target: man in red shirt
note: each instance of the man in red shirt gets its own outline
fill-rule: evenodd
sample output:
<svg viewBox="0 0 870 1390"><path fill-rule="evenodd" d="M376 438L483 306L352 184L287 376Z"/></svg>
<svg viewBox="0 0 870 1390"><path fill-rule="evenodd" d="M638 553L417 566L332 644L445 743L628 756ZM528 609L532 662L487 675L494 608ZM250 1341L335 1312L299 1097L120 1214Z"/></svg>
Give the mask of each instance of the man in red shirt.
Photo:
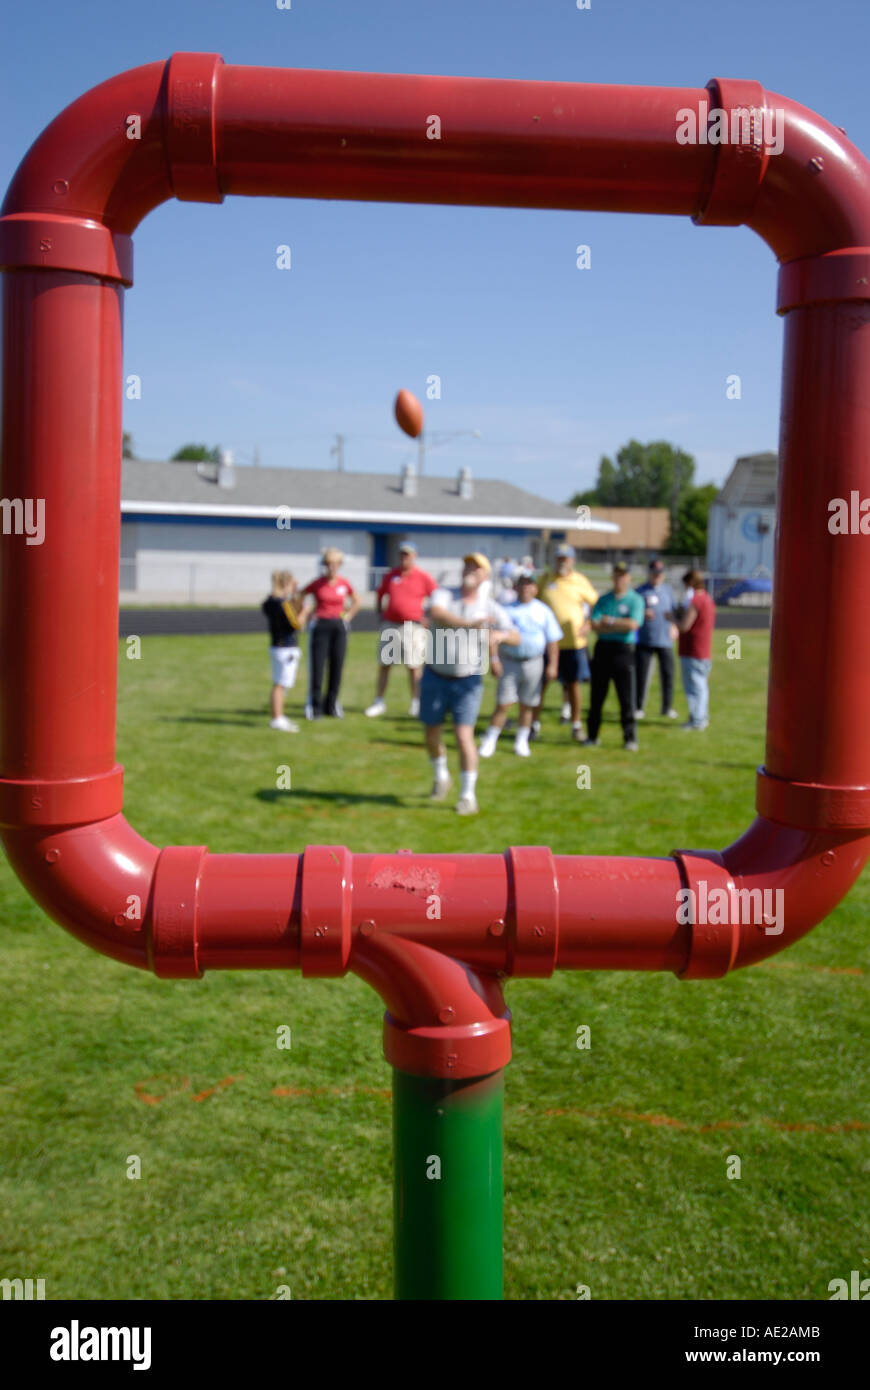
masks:
<svg viewBox="0 0 870 1390"><path fill-rule="evenodd" d="M438 586L432 576L416 566L417 552L413 544L406 542L400 546L400 564L385 575L377 591L377 609L384 621L380 639L380 660L375 701L364 711L368 717L376 717L386 712L385 695L390 668L398 660L408 668L411 695L410 716L417 717L419 713L419 689L425 653L426 629L424 625L423 603Z"/></svg>
<svg viewBox="0 0 870 1390"><path fill-rule="evenodd" d="M340 550L330 547L324 551L321 563L324 573L306 586L302 592L305 603L301 623L310 625L309 650L309 693L305 711L307 719L319 719L324 712L327 716L342 718L343 712L338 696L346 651L348 627L359 608L359 601L350 582L339 573L344 556ZM324 706L322 687L327 660L329 668L328 684Z"/></svg>
<svg viewBox="0 0 870 1390"><path fill-rule="evenodd" d="M683 685L689 708L689 720L681 727L686 731L707 729L709 704L708 683L712 662L712 635L715 623L715 606L707 592L703 576L699 570L689 570L683 577L687 602L678 623L679 635L678 649Z"/></svg>

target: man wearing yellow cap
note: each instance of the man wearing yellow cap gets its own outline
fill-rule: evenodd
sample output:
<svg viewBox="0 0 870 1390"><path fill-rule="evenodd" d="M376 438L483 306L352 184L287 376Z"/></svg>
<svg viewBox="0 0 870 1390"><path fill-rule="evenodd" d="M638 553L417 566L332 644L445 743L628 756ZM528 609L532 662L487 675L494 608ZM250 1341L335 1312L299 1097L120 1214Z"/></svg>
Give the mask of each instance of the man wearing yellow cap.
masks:
<svg viewBox="0 0 870 1390"><path fill-rule="evenodd" d="M461 588L457 589L437 588L431 597L429 610L428 655L420 687L420 718L425 727L426 743L434 775L431 800L444 801L451 784L442 729L448 714L452 716L460 755L461 781L457 812L466 816L477 813L476 787L478 759L473 733L483 694L483 673L490 668L499 675L498 644L512 646L520 644L520 632L512 626L508 614L489 594L490 563L483 554L475 552L465 555Z"/></svg>

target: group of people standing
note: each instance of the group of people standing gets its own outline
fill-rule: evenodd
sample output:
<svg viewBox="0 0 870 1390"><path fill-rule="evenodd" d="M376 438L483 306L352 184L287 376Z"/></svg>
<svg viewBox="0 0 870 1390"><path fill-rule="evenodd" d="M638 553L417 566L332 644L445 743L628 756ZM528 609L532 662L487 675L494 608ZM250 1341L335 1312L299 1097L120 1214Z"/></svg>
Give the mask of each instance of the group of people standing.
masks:
<svg viewBox="0 0 870 1390"><path fill-rule="evenodd" d="M300 660L299 633L310 625L309 648L309 687L305 710L306 718L343 717L339 694L350 624L361 604L350 582L339 573L344 556L340 550L330 547L323 552L320 575L301 590L290 571L275 571L272 576L272 592L261 606L269 626L272 679L270 727L286 732L298 732L298 726L286 717L284 711L285 692L295 684ZM328 677L325 694L323 687L327 669Z"/></svg>
<svg viewBox="0 0 870 1390"><path fill-rule="evenodd" d="M683 574L684 595L679 603L664 578L664 565L656 559L649 561L647 581L632 590L630 567L621 561L612 568L613 589L598 599L590 612L589 626L598 636L591 672L588 729L584 744L597 747L603 708L611 681L616 689L625 750L637 751L636 720L644 719L654 662L658 663L661 688L661 715L673 720L679 717L673 706L674 678L673 643L677 641L683 684L690 717L682 726L683 731L702 731L709 726L708 680L712 664L712 634L715 623L715 607L706 590L703 574L693 569Z"/></svg>
<svg viewBox="0 0 870 1390"><path fill-rule="evenodd" d="M513 752L528 758L530 742L540 735L540 714L548 685L558 680L563 691L562 720L571 725L571 738L585 746L597 746L604 705L612 682L619 702L624 748L637 751L636 721L643 718L654 662L659 664L663 717L675 718L673 643L677 641L689 714L685 730L704 730L708 723L708 683L715 610L698 570L683 575L684 596L677 602L658 559L650 561L647 580L634 590L629 566L621 561L612 567L612 589L601 596L575 566L575 551L566 544L557 549L553 570L539 578L530 567L513 568L509 578L502 574L501 602L493 596L491 562L478 551L464 556L461 584L452 589L440 585L418 565L416 547L406 542L400 549L400 564L386 574L377 591L377 608L382 621L379 668L374 699L365 712L371 719L384 714L390 666L401 664L409 671L410 714L421 719L433 774L432 800L444 801L451 787L443 725L452 719L460 756L459 814L475 814L478 758L492 758L513 706L518 706ZM342 717L339 693L348 627L360 604L349 581L340 574L341 552L324 551L321 575L300 591L289 572L275 572L272 595L262 605L270 627L273 680L271 727L295 732L296 728L284 715L284 692L294 684L299 663L298 632L310 625L307 718ZM496 706L478 747L474 737L488 669L497 677ZM587 730L581 719L581 685L591 686ZM598 639L590 662L588 648L590 633Z"/></svg>

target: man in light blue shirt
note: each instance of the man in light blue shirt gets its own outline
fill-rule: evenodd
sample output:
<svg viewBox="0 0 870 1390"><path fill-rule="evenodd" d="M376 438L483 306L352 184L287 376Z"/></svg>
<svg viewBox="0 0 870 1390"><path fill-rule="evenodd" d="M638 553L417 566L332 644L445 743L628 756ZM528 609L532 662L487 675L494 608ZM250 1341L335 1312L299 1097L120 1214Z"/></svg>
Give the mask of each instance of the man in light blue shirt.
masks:
<svg viewBox="0 0 870 1390"><path fill-rule="evenodd" d="M498 684L496 709L479 746L480 757L488 758L493 754L509 708L519 701L520 711L513 752L522 757L530 756L529 739L534 712L539 702L545 667L548 679L557 679L559 644L563 635L562 628L551 608L537 598L537 582L533 571L521 571L514 577L518 601L507 610L511 625L519 634L519 645L500 647L502 671Z"/></svg>
<svg viewBox="0 0 870 1390"><path fill-rule="evenodd" d="M654 559L649 562L647 582L639 586L637 592L645 602L645 619L637 634L636 666L637 719L645 718L644 706L651 681L653 659L658 659L661 686L661 717L675 719L679 716L673 707L674 673L673 643L675 639L674 615L676 603L672 590L664 580L664 567L661 560Z"/></svg>

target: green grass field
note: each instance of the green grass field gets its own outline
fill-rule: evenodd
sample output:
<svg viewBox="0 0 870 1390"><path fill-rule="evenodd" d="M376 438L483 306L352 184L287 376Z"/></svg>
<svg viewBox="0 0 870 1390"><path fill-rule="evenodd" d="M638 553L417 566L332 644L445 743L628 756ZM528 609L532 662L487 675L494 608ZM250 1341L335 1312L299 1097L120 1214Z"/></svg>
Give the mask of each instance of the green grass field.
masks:
<svg viewBox="0 0 870 1390"><path fill-rule="evenodd" d="M391 1297L390 1073L381 1053L381 1003L359 980L303 981L296 973L214 973L197 982L164 982L90 953L35 908L3 860L0 865L3 1048L0 1081L0 1277L44 1277L47 1298L269 1299L284 1284L296 1300ZM828 1298L828 1281L870 1268L867 1202L870 1138L867 1016L870 880L867 875L829 921L780 958L717 982L682 983L669 975L559 974L550 980L508 983L516 1047L506 1086L505 1296L514 1299L571 1299L582 1282L596 1299ZM126 816L155 844L207 843L212 851L296 852L307 843L344 843L354 850L500 851L509 844L548 844L556 853L667 853L675 846L724 847L753 815L754 766L762 760L767 633L743 633L741 660L725 660L725 631L716 634L710 731L691 736L654 717L640 726L640 753L625 754L611 707L599 750L581 751L560 730L555 690L542 740L527 763L513 757L509 738L481 772L476 822L426 802L430 775L402 673L393 673L389 717L363 719L374 679L374 636L353 636L343 695L347 719L305 726L294 736L269 731L267 641L257 636L144 638L140 661L119 658L119 756L126 768ZM592 789L577 790L575 770L581 760L592 765ZM276 768L291 766L293 791L276 792ZM292 1050L276 1049L276 1028L292 1028ZM579 1024L591 1026L592 1049L577 1051ZM126 1177L129 1155L141 1158L141 1180ZM730 1155L741 1158L742 1177L725 1177ZM289 713L299 712L301 689L291 693Z"/></svg>

